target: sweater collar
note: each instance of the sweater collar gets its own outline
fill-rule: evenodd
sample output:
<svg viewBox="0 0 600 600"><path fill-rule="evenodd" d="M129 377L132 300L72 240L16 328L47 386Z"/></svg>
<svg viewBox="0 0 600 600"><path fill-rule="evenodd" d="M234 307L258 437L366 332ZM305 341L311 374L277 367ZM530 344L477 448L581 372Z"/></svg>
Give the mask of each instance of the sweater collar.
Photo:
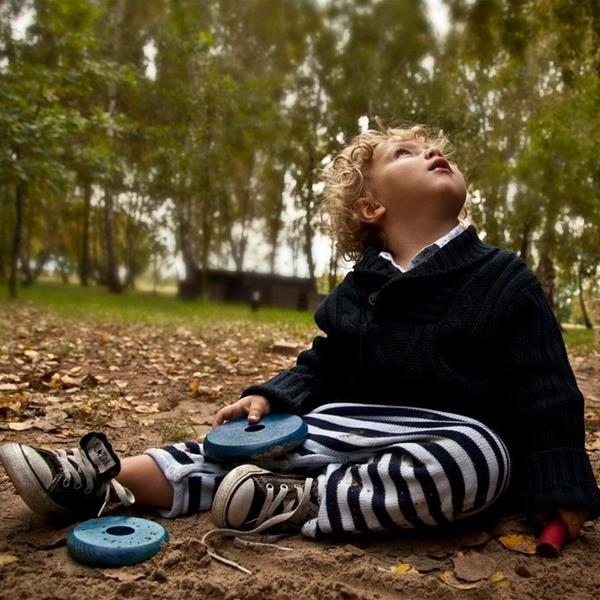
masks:
<svg viewBox="0 0 600 600"><path fill-rule="evenodd" d="M419 264L405 273L400 272L388 261L379 257L380 249L373 246L367 248L363 256L354 267L355 276L361 279L368 279L387 280L393 278L417 278L428 277L455 272L464 268L480 260L498 249L482 242L478 236L475 227L471 225L462 233L450 241L426 261Z"/></svg>

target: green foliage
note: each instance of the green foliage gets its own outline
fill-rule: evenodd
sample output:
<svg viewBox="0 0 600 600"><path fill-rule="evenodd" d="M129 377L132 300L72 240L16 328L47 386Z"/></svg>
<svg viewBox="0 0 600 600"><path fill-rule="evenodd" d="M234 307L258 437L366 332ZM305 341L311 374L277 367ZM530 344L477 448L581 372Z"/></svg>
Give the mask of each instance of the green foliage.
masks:
<svg viewBox="0 0 600 600"><path fill-rule="evenodd" d="M191 281L202 267L245 267L255 232L263 234L267 246L261 252L273 270L278 251L284 239L316 280L314 249L320 202L315 170L358 131L358 118L380 116L387 122L424 122L444 129L456 142L456 157L479 200L472 208L473 219L488 241L517 250L538 272L555 307L568 313L575 295L588 301L598 293L600 254L600 170L595 151L600 132L600 50L598 13L592 0L444 0L451 16L446 37L434 34L423 0L293 0L237 0L128 2L124 0L17 0L0 6L0 281L18 261L22 278L32 282L48 260L60 265L65 278L79 272L81 282L133 287L138 275L163 260L168 251L164 236L173 238ZM32 21L23 38L14 34L13 21L29 11ZM333 256L326 280L337 281L337 260ZM152 73L145 55L153 49Z"/></svg>

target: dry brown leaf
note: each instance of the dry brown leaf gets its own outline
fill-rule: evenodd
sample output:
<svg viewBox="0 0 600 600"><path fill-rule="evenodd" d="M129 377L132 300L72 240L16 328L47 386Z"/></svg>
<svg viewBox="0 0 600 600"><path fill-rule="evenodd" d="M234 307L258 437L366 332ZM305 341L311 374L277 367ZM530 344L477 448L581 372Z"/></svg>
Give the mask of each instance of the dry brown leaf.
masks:
<svg viewBox="0 0 600 600"><path fill-rule="evenodd" d="M159 403L155 403L151 404L139 404L134 407L134 411L143 414L151 414L160 412Z"/></svg>
<svg viewBox="0 0 600 600"><path fill-rule="evenodd" d="M50 529L36 528L24 533L20 536L20 540L32 547L39 549L50 549L59 547L65 545L67 537L74 526L70 525L58 530Z"/></svg>
<svg viewBox="0 0 600 600"><path fill-rule="evenodd" d="M1 384L0 385L0 392L9 392L18 391L18 386L14 383L3 383Z"/></svg>
<svg viewBox="0 0 600 600"><path fill-rule="evenodd" d="M24 421L22 422L10 422L7 424L9 429L13 430L14 431L23 431L31 429L35 426L34 425L33 421Z"/></svg>
<svg viewBox="0 0 600 600"><path fill-rule="evenodd" d="M42 378L42 384L49 389L57 390L63 388L63 383L60 375L56 372L51 375L47 382Z"/></svg>
<svg viewBox="0 0 600 600"><path fill-rule="evenodd" d="M299 347L298 344L289 342L282 340L273 342L269 350L274 353L281 354L289 356L298 354Z"/></svg>
<svg viewBox="0 0 600 600"><path fill-rule="evenodd" d="M431 558L427 556L413 555L405 557L406 562L410 563L416 569L421 573L425 572L429 572L442 569L443 562L438 559Z"/></svg>
<svg viewBox="0 0 600 600"><path fill-rule="evenodd" d="M470 552L466 554L459 552L453 559L454 570L457 577L464 581L471 582L489 578L494 572L496 568L496 561L492 558L477 552Z"/></svg>
<svg viewBox="0 0 600 600"><path fill-rule="evenodd" d="M46 432L51 432L56 430L57 426L49 421L45 419L34 419L32 423L32 427L40 430Z"/></svg>
<svg viewBox="0 0 600 600"><path fill-rule="evenodd" d="M3 566L17 562L19 559L15 556L11 554L5 553L0 553L0 567Z"/></svg>
<svg viewBox="0 0 600 600"><path fill-rule="evenodd" d="M11 373L1 373L0 376L0 381L2 382L6 381L14 383L20 383L21 379L18 375Z"/></svg>
<svg viewBox="0 0 600 600"><path fill-rule="evenodd" d="M34 350L25 350L23 353L25 357L32 361L37 361L39 358L39 352Z"/></svg>
<svg viewBox="0 0 600 600"><path fill-rule="evenodd" d="M501 571L495 571L488 579L489 583L496 588L509 587L510 581L506 575Z"/></svg>
<svg viewBox="0 0 600 600"><path fill-rule="evenodd" d="M500 543L505 547L510 550L530 555L536 555L536 541L531 535L511 534L513 535L505 535L498 538Z"/></svg>
<svg viewBox="0 0 600 600"><path fill-rule="evenodd" d="M63 387L68 388L79 387L81 384L81 380L79 379L74 378L69 375L62 375L60 379L63 385Z"/></svg>
<svg viewBox="0 0 600 600"><path fill-rule="evenodd" d="M25 400L24 394L13 394L8 396L0 396L0 407L4 406L8 406L19 405Z"/></svg>
<svg viewBox="0 0 600 600"><path fill-rule="evenodd" d="M445 584L457 589L466 590L475 589L481 586L483 582L474 582L468 583L460 581L457 579L453 571L446 570L439 575L439 579Z"/></svg>

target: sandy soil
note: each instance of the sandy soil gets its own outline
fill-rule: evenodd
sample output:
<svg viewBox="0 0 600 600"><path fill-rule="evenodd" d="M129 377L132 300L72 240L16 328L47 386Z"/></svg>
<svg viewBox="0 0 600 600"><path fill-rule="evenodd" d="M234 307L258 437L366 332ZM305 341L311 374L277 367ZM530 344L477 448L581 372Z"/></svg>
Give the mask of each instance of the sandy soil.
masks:
<svg viewBox="0 0 600 600"><path fill-rule="evenodd" d="M533 533L521 515L497 515L443 532L352 538L315 542L295 536L280 542L291 550L250 547L229 539L219 543L219 551L253 571L248 575L210 559L199 540L212 526L207 514L173 520L163 519L142 507L113 509L110 514L128 514L150 518L167 527L171 541L154 557L138 565L106 569L86 567L74 561L67 552L66 535L74 523L45 519L30 512L15 493L4 470L0 468L0 598L130 598L291 599L486 598L585 599L596 597L600 583L600 523L587 523L580 539L569 544L558 559L546 559L505 547L508 533L519 535L526 553ZM106 432L122 457L138 453L147 447L206 433L210 416L251 381L260 380L292 362L295 351L309 340L288 330L262 326L217 325L201 329L174 328L166 329L103 323L94 324L64 321L27 306L8 308L0 321L0 442L15 441L54 448L74 447L82 434L93 428ZM587 403L588 445L596 473L600 476L600 356L571 358Z"/></svg>

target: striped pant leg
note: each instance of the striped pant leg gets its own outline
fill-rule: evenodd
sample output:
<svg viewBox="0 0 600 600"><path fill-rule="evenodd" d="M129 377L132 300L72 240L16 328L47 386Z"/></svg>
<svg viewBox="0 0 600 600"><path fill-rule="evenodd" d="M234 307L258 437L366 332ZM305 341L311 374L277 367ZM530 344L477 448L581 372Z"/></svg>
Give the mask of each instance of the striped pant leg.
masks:
<svg viewBox="0 0 600 600"><path fill-rule="evenodd" d="M289 466L307 466L314 460L320 461L326 456L331 457L324 474L318 478L320 501L318 517L304 524L303 533L310 537L328 533L385 531L400 528L417 528L443 524L472 515L485 509L506 490L510 475L510 459L505 445L497 435L478 421L450 413L405 407L347 404L325 405L306 416L309 427L309 436L300 452L288 457Z"/></svg>
<svg viewBox="0 0 600 600"><path fill-rule="evenodd" d="M213 462L205 457L203 453L202 444L190 441L167 446L162 448L153 448L146 450L145 454L150 455L155 461L173 488L173 502L170 509L159 511L163 516L171 518L191 514L210 509L217 488L223 478L231 468L231 465L225 465Z"/></svg>

